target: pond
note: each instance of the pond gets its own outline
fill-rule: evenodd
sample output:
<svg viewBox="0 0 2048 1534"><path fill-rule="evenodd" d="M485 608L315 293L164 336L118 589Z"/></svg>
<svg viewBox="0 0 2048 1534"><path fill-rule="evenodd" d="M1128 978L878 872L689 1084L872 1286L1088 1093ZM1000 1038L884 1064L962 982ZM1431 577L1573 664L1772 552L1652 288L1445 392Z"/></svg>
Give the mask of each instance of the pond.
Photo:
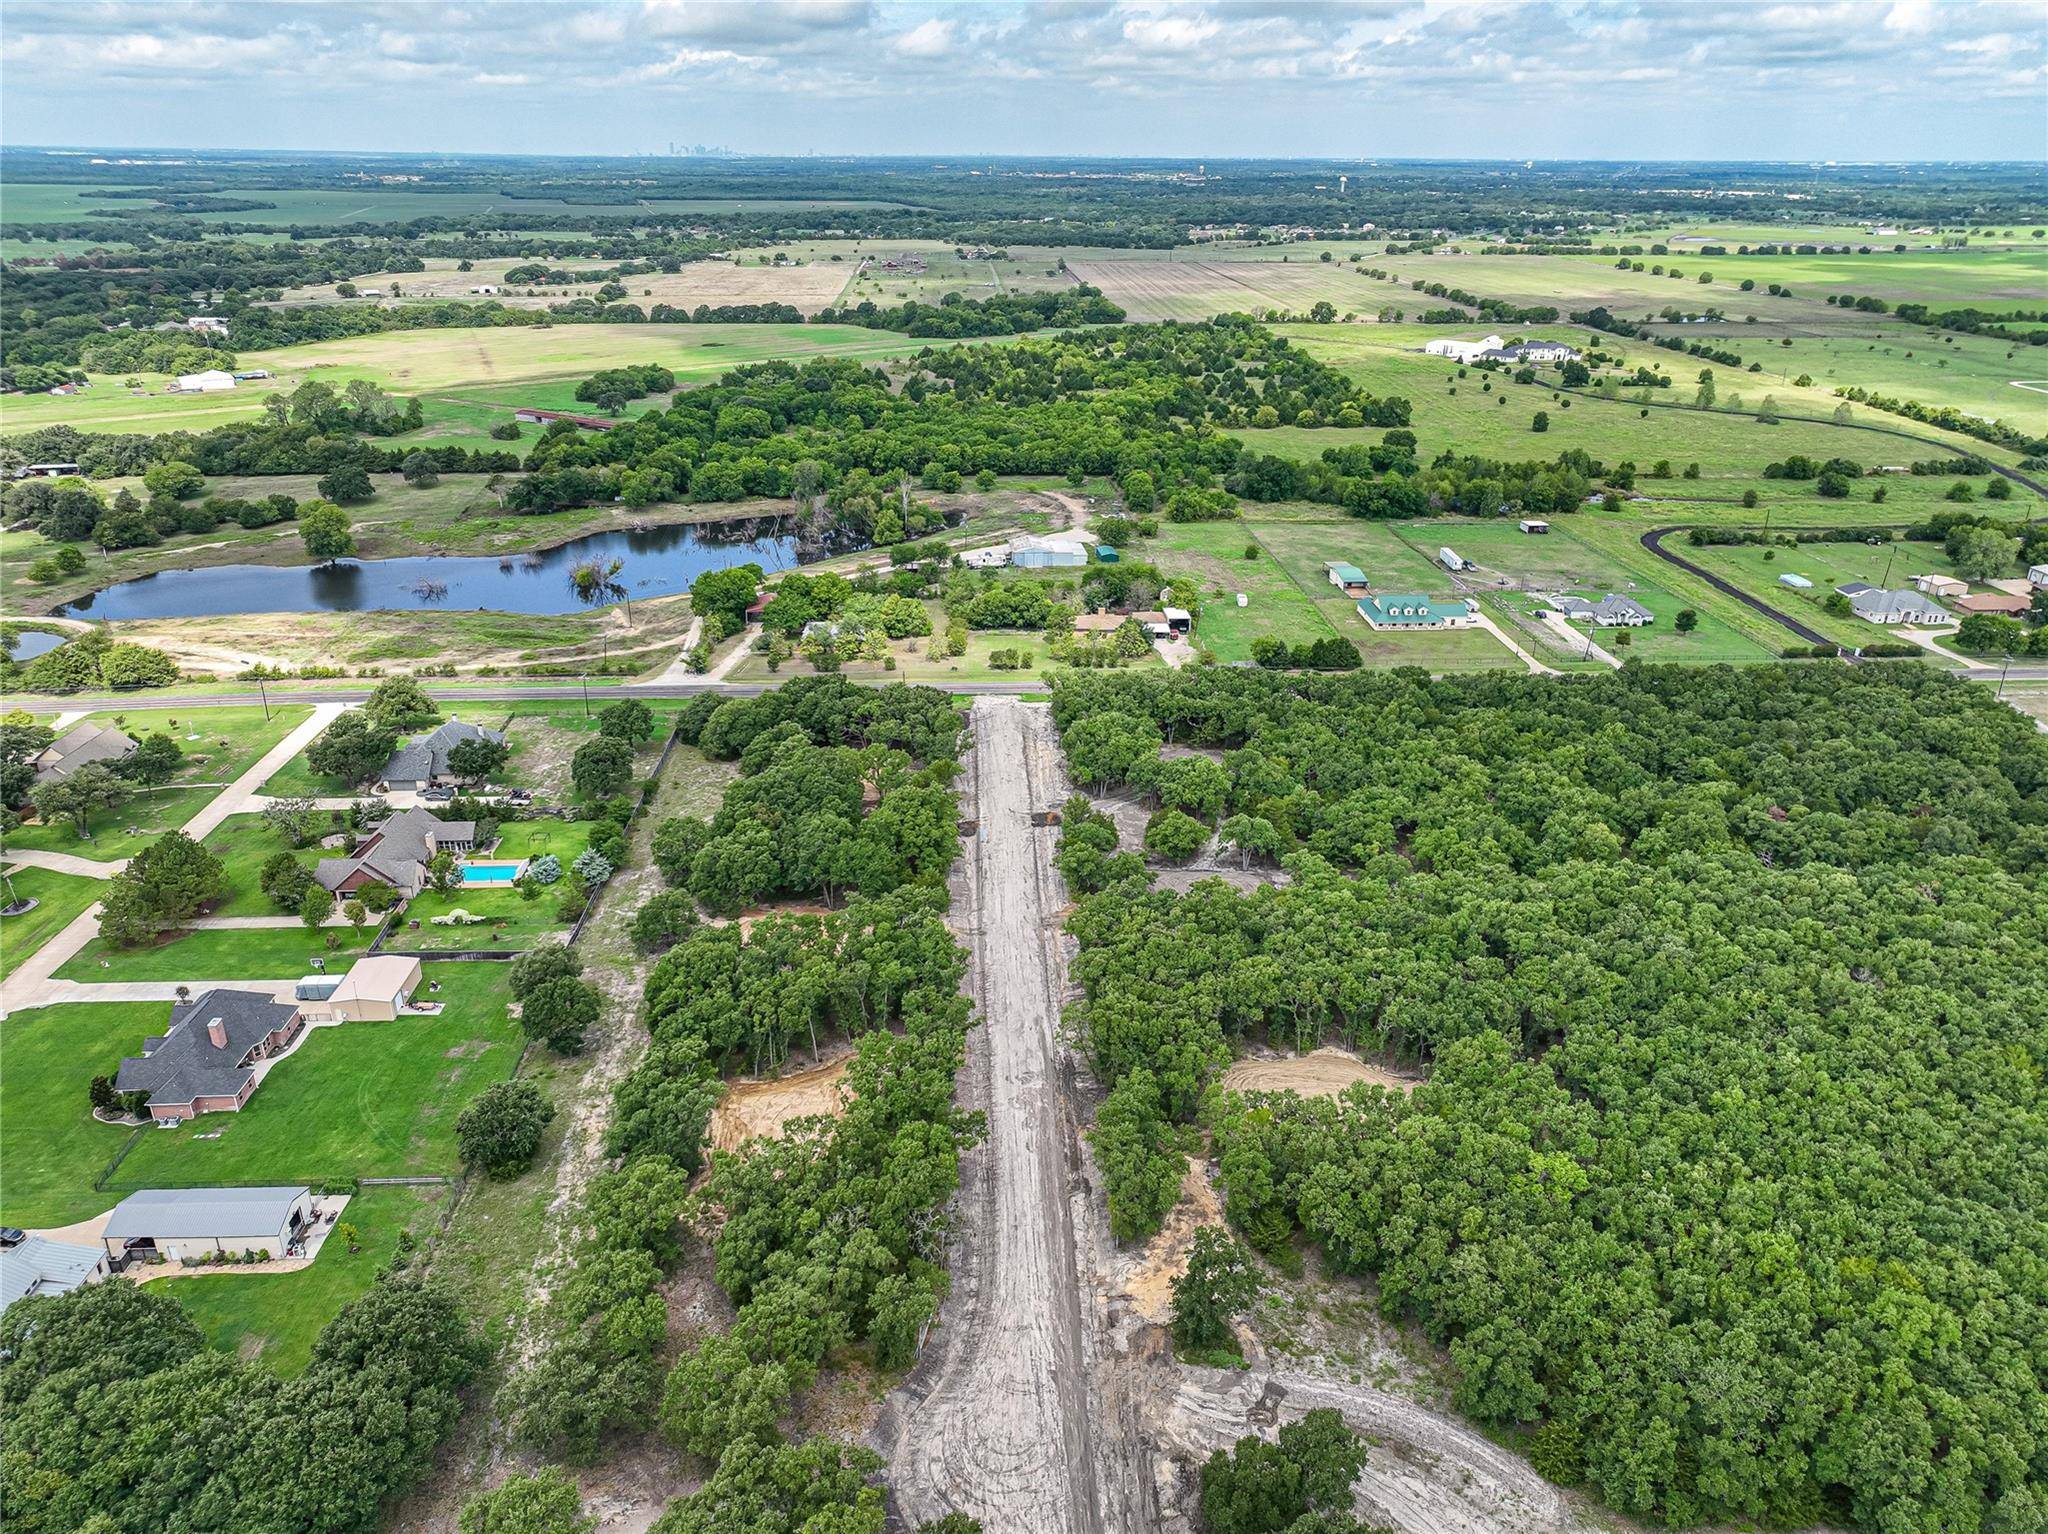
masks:
<svg viewBox="0 0 2048 1534"><path fill-rule="evenodd" d="M14 645L10 653L15 661L23 663L56 648L72 635L64 632L39 630L21 630L16 633Z"/></svg>
<svg viewBox="0 0 2048 1534"><path fill-rule="evenodd" d="M751 562L773 572L856 545L819 545L800 537L793 519L774 517L658 527L594 534L539 553L504 556L428 556L348 561L316 566L230 565L160 572L118 583L57 609L64 616L127 620L277 612L337 612L383 610L488 610L540 615L567 613L620 600L679 594L704 572ZM571 570L593 560L606 564L615 558L623 561L612 586L587 600L571 584Z"/></svg>

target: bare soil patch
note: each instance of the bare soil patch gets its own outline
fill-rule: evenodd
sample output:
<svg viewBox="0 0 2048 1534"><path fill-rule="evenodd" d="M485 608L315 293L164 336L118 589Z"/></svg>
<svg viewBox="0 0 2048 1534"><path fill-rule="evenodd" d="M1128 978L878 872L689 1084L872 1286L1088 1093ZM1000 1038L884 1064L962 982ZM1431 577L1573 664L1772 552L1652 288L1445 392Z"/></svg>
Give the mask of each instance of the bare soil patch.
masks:
<svg viewBox="0 0 2048 1534"><path fill-rule="evenodd" d="M1143 1320L1162 1327L1171 1321L1172 1286L1185 1271L1196 1232L1206 1226L1222 1226L1224 1211L1209 1177L1207 1159L1192 1156L1188 1161L1179 1200L1159 1233L1141 1250L1117 1265L1110 1275L1113 1294L1124 1299Z"/></svg>
<svg viewBox="0 0 2048 1534"><path fill-rule="evenodd" d="M1401 1076L1366 1062L1339 1047L1325 1046L1302 1056L1247 1057L1234 1062L1222 1077L1222 1086L1233 1091L1291 1091L1305 1097L1333 1097L1360 1081L1407 1093L1420 1084L1417 1078Z"/></svg>
<svg viewBox="0 0 2048 1534"><path fill-rule="evenodd" d="M708 1136L714 1148L729 1151L754 1138L780 1138L787 1123L800 1118L841 1114L844 1110L841 1083L853 1058L850 1050L840 1058L807 1070L767 1080L734 1080L712 1115Z"/></svg>

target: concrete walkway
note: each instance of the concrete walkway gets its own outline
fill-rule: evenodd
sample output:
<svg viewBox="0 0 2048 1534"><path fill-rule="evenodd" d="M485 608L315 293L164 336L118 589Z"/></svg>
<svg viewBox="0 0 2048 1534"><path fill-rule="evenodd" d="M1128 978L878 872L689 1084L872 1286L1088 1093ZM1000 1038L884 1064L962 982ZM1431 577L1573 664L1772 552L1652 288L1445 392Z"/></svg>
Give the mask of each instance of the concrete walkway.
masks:
<svg viewBox="0 0 2048 1534"><path fill-rule="evenodd" d="M1574 629L1567 619L1554 612L1548 612L1541 621L1554 632L1576 656L1597 660L1618 670L1622 661L1612 653L1592 641L1590 634Z"/></svg>
<svg viewBox="0 0 2048 1534"><path fill-rule="evenodd" d="M1490 633L1505 647L1525 664L1532 673L1542 675L1559 675L1558 671L1544 663L1514 640L1488 615L1477 610L1475 605L1478 626Z"/></svg>
<svg viewBox="0 0 2048 1534"><path fill-rule="evenodd" d="M1966 668L1978 668L1984 664L1981 658L1973 659L1945 647L1939 640L1953 637L1956 630L1948 629L1930 632L1910 627L1902 627L1894 631L1898 639L1914 644L1936 656Z"/></svg>
<svg viewBox="0 0 2048 1534"><path fill-rule="evenodd" d="M61 852L10 848L0 858L16 870L25 867L101 880L110 879L125 869L127 859L101 861Z"/></svg>
<svg viewBox="0 0 2048 1534"><path fill-rule="evenodd" d="M695 617L675 657L656 680L664 684L681 684L696 680L696 674L691 672L687 664L687 657L699 642L702 630L702 617Z"/></svg>
<svg viewBox="0 0 2048 1534"><path fill-rule="evenodd" d="M101 906L97 902L39 948L0 983L0 1016L61 1001L100 1000L156 1000L157 996L72 995L75 983L55 981L55 972L76 955L97 935ZM308 746L347 705L335 700L316 704L311 715L188 821L181 830L195 841L201 840L230 815L245 811L255 799L262 784ZM190 981L195 993L205 982ZM164 1000L174 994L175 986L166 989ZM86 989L95 993L108 988L94 986Z"/></svg>

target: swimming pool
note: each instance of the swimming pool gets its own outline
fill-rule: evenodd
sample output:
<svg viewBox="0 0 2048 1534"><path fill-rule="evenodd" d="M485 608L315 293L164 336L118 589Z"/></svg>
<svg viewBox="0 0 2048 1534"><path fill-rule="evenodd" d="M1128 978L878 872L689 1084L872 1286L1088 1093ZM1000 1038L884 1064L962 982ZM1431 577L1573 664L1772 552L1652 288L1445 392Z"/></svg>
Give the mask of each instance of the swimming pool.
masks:
<svg viewBox="0 0 2048 1534"><path fill-rule="evenodd" d="M523 869L523 862L504 862L500 863L464 863L462 870L464 887L507 885L513 883Z"/></svg>

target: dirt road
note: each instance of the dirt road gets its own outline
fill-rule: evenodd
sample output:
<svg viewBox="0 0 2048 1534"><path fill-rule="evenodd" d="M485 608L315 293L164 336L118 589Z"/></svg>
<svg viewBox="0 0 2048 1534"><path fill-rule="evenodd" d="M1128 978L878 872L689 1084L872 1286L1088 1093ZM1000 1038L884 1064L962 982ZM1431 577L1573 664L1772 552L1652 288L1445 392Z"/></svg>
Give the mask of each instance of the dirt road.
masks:
<svg viewBox="0 0 2048 1534"><path fill-rule="evenodd" d="M957 1510L979 1518L988 1534L1093 1534L1130 1525L1104 1513L1098 1464L1103 1419L1090 1396L1096 1346L1080 1292L1071 1206L1077 1151L1067 1059L1056 1035L1065 971L1055 913L1065 900L1049 859L1055 828L1032 826L1032 813L1059 805L1066 788L1048 711L1007 697L976 702L967 812L979 820L958 912L972 924L972 984L981 1024L970 1036L963 1096L988 1114L988 1139L966 1159L954 1256L954 1285L920 1365L891 1402L876 1435L889 1458L896 1511L907 1526Z"/></svg>

